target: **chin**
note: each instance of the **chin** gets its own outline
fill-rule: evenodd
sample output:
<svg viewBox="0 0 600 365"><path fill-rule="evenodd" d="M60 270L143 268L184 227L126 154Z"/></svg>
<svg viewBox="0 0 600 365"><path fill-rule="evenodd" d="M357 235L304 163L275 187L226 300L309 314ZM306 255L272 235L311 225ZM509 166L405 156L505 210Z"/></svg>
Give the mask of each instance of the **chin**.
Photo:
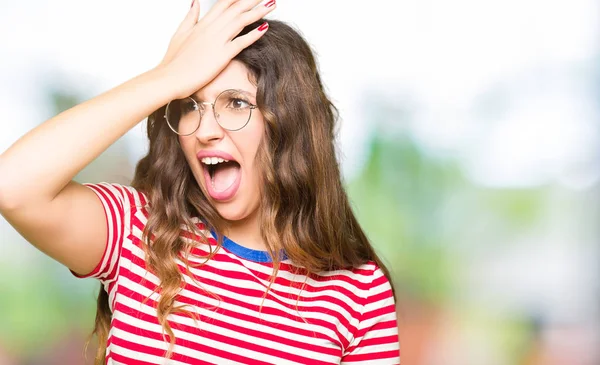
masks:
<svg viewBox="0 0 600 365"><path fill-rule="evenodd" d="M221 208L217 207L217 210L219 213L225 220L230 221L239 221L244 219L248 215L243 212L237 209L225 208Z"/></svg>
<svg viewBox="0 0 600 365"><path fill-rule="evenodd" d="M256 214L260 203L259 201L249 202L243 199L240 195L245 195L243 189L240 189L237 196L233 197L230 201L221 202L211 199L204 184L203 178L201 173L194 173L197 182L203 193L210 203L217 211L222 218L229 222L240 222L245 220Z"/></svg>
<svg viewBox="0 0 600 365"><path fill-rule="evenodd" d="M214 204L215 207L219 214L226 220L230 222L238 222L246 220L250 218L257 212L258 205L256 205L250 209L248 209L248 205L244 206L242 204L230 202L231 203L218 203Z"/></svg>

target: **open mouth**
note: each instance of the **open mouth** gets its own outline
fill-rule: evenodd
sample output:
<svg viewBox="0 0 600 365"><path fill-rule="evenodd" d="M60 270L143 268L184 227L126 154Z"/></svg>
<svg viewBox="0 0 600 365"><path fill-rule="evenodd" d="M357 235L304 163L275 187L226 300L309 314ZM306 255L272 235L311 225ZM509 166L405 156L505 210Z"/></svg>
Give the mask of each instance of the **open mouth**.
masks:
<svg viewBox="0 0 600 365"><path fill-rule="evenodd" d="M237 161L224 159L216 157L206 157L201 159L204 166L206 187L212 198L216 200L225 200L234 196L238 189L241 176L241 166Z"/></svg>
<svg viewBox="0 0 600 365"><path fill-rule="evenodd" d="M206 165L208 171L211 179L211 184L213 188L217 191L224 191L232 185L236 178L238 174L240 169L240 165L235 161L229 161L225 162L221 162L216 164Z"/></svg>

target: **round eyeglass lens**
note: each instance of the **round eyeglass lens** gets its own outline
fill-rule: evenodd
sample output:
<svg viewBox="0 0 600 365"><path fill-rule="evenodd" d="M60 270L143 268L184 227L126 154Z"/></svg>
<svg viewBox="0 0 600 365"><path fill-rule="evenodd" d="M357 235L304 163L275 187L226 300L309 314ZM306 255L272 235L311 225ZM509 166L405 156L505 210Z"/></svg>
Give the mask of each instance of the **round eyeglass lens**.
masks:
<svg viewBox="0 0 600 365"><path fill-rule="evenodd" d="M215 116L220 125L225 129L232 131L239 130L246 126L246 125L250 119L253 107L249 100L247 95L242 92L234 90L226 90L218 96L214 106Z"/></svg>
<svg viewBox="0 0 600 365"><path fill-rule="evenodd" d="M198 103L190 97L186 97L188 98L172 100L167 106L165 115L167 122L172 130L178 134L183 135L189 135L195 132L198 128L201 117L201 112Z"/></svg>

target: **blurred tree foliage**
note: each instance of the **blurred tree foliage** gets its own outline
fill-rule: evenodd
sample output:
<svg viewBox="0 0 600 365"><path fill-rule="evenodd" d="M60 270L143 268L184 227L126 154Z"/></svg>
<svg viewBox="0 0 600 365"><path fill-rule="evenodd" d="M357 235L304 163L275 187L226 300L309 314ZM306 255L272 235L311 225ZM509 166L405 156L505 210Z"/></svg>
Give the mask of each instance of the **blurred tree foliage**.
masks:
<svg viewBox="0 0 600 365"><path fill-rule="evenodd" d="M368 147L368 158L362 170L348 185L348 191L359 220L384 260L390 267L401 299L407 295L410 299L438 305L459 291L464 281L463 264L478 252L500 244L510 244L518 236L538 227L543 220L549 192L545 187L521 189L495 188L479 186L467 178L458 159L450 154L443 157L433 154L415 142L409 132L402 131L401 122L410 118L410 112L395 105L381 102L381 98L370 98L379 102L374 109L375 128Z"/></svg>
<svg viewBox="0 0 600 365"><path fill-rule="evenodd" d="M361 174L349 184L348 190L359 219L369 237L379 249L381 255L392 271L399 289L405 294L413 294L417 299L439 301L450 285L452 273L446 252L448 238L445 234L444 203L447 195L452 194L454 189L461 181L461 176L457 166L434 161L423 154L409 138L387 140L381 136L375 135L370 144L370 156Z"/></svg>

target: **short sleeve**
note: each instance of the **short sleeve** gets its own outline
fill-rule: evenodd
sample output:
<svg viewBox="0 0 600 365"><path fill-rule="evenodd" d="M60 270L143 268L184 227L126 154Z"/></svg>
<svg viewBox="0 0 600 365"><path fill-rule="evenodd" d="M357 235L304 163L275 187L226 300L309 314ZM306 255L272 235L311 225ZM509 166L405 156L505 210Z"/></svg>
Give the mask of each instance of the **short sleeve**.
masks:
<svg viewBox="0 0 600 365"><path fill-rule="evenodd" d="M119 259L124 240L125 232L127 228L127 223L130 219L131 211L130 197L132 188L123 186L118 184L102 183L96 184L82 184L91 189L99 198L103 206L106 218L107 230L107 240L103 256L93 271L85 275L73 274L80 278L94 278L98 279L106 285L107 284L116 280L118 273L118 267Z"/></svg>
<svg viewBox="0 0 600 365"><path fill-rule="evenodd" d="M400 365L400 352L395 302L390 282L378 267L374 272L373 276L359 324L353 339L342 357L341 365Z"/></svg>

